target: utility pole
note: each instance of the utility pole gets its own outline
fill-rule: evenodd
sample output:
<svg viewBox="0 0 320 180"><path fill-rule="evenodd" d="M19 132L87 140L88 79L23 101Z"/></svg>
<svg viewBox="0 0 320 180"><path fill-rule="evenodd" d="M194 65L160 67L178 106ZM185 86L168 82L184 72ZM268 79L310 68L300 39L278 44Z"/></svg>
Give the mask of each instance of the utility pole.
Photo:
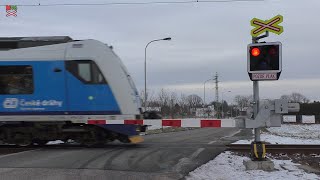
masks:
<svg viewBox="0 0 320 180"><path fill-rule="evenodd" d="M219 81L218 80L218 74L217 71L215 77L214 75L215 85L215 94L216 102L220 101L219 100L219 93L218 89L219 91L218 85Z"/></svg>
<svg viewBox="0 0 320 180"><path fill-rule="evenodd" d="M219 101L219 91L218 82L219 84L218 78L218 74L216 71L216 74L213 79L214 81L215 79L215 98L217 105L217 110L216 110L219 116L219 109L218 105Z"/></svg>

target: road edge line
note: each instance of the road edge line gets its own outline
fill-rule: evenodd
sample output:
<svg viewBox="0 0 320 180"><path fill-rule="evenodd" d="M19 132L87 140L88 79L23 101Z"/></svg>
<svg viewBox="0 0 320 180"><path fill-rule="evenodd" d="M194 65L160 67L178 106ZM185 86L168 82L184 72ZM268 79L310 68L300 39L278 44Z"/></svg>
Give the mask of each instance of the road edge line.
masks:
<svg viewBox="0 0 320 180"><path fill-rule="evenodd" d="M15 155L23 154L23 153L35 151L40 149L31 149L33 150L28 150L20 152L12 153L8 154L0 155L0 159L3 158Z"/></svg>

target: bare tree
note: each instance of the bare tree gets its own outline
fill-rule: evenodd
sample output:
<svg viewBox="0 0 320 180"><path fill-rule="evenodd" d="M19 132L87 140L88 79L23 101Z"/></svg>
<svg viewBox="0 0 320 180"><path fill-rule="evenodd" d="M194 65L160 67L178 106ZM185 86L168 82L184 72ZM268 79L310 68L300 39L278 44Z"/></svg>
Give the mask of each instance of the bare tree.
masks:
<svg viewBox="0 0 320 180"><path fill-rule="evenodd" d="M299 93L294 92L294 93L291 94L291 101L294 102L301 102L299 103L306 101L307 99L305 96Z"/></svg>
<svg viewBox="0 0 320 180"><path fill-rule="evenodd" d="M187 97L187 101L190 108L194 108L201 107L203 103L203 102L202 98L197 95L193 94L188 96Z"/></svg>
<svg viewBox="0 0 320 180"><path fill-rule="evenodd" d="M169 93L165 90L163 89L162 88L158 94L158 99L157 97L158 102L160 105L161 106L167 106L170 98L169 95Z"/></svg>
<svg viewBox="0 0 320 180"><path fill-rule="evenodd" d="M311 101L307 98L305 96L302 100L303 103L309 103Z"/></svg>
<svg viewBox="0 0 320 180"><path fill-rule="evenodd" d="M189 110L188 105L187 96L185 94L181 94L179 99L178 100L178 104L180 108L180 113L182 117L190 115L190 108Z"/></svg>
<svg viewBox="0 0 320 180"><path fill-rule="evenodd" d="M283 95L279 98L284 99L285 99L289 101L290 100L290 96L288 95Z"/></svg>
<svg viewBox="0 0 320 180"><path fill-rule="evenodd" d="M286 99L290 102L297 103L308 103L311 101L303 95L299 93L295 92L291 93L293 94L287 95L283 95L282 94L281 99Z"/></svg>
<svg viewBox="0 0 320 180"><path fill-rule="evenodd" d="M176 114L177 114L179 110L178 106L176 106L178 103L178 97L176 93L175 92L171 92L169 101L170 113L171 118L174 118Z"/></svg>
<svg viewBox="0 0 320 180"><path fill-rule="evenodd" d="M253 100L253 96L252 95L248 96L236 95L238 96L235 96L234 100L237 104L238 108L242 111L245 109L243 108L250 106L250 104Z"/></svg>
<svg viewBox="0 0 320 180"><path fill-rule="evenodd" d="M144 93L144 90L141 90L140 93L140 98L142 105L143 108L145 104L146 103L146 108L147 107L151 105L154 100L154 91L148 91L148 89L146 93ZM146 101L145 103L145 94L147 98L146 97Z"/></svg>
<svg viewBox="0 0 320 180"><path fill-rule="evenodd" d="M197 95L193 94L188 96L187 95L187 99L186 97L188 108L192 111L191 114L194 115L195 115L196 109L197 108L198 108L202 107L203 103L203 102L202 98Z"/></svg>
<svg viewBox="0 0 320 180"><path fill-rule="evenodd" d="M167 90L161 89L159 93L158 92L157 101L158 103L161 108L161 112L162 116L168 116L168 115L170 111L169 103L170 101L170 97L169 92L165 91Z"/></svg>

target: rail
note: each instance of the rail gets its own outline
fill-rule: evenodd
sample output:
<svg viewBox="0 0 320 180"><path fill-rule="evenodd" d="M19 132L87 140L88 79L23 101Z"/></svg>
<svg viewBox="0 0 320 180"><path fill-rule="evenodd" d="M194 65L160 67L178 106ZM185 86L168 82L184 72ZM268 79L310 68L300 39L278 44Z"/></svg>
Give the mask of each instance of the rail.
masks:
<svg viewBox="0 0 320 180"><path fill-rule="evenodd" d="M311 153L320 154L320 145L316 144L273 144L266 144L266 149L268 153L305 153L309 154ZM250 149L250 144L229 144L228 146L227 144L227 149L231 151L238 151L243 152L247 151L250 152L251 148Z"/></svg>

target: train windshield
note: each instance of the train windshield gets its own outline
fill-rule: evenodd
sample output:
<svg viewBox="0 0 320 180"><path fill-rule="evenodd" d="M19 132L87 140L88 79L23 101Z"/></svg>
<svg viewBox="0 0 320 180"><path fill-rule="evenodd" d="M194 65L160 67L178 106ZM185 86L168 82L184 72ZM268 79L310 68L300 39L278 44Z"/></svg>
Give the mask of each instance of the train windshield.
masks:
<svg viewBox="0 0 320 180"><path fill-rule="evenodd" d="M107 84L107 83L103 75L98 67L94 61L90 60L74 60L72 61L66 61L66 66L67 70L80 80L85 83L88 84Z"/></svg>

